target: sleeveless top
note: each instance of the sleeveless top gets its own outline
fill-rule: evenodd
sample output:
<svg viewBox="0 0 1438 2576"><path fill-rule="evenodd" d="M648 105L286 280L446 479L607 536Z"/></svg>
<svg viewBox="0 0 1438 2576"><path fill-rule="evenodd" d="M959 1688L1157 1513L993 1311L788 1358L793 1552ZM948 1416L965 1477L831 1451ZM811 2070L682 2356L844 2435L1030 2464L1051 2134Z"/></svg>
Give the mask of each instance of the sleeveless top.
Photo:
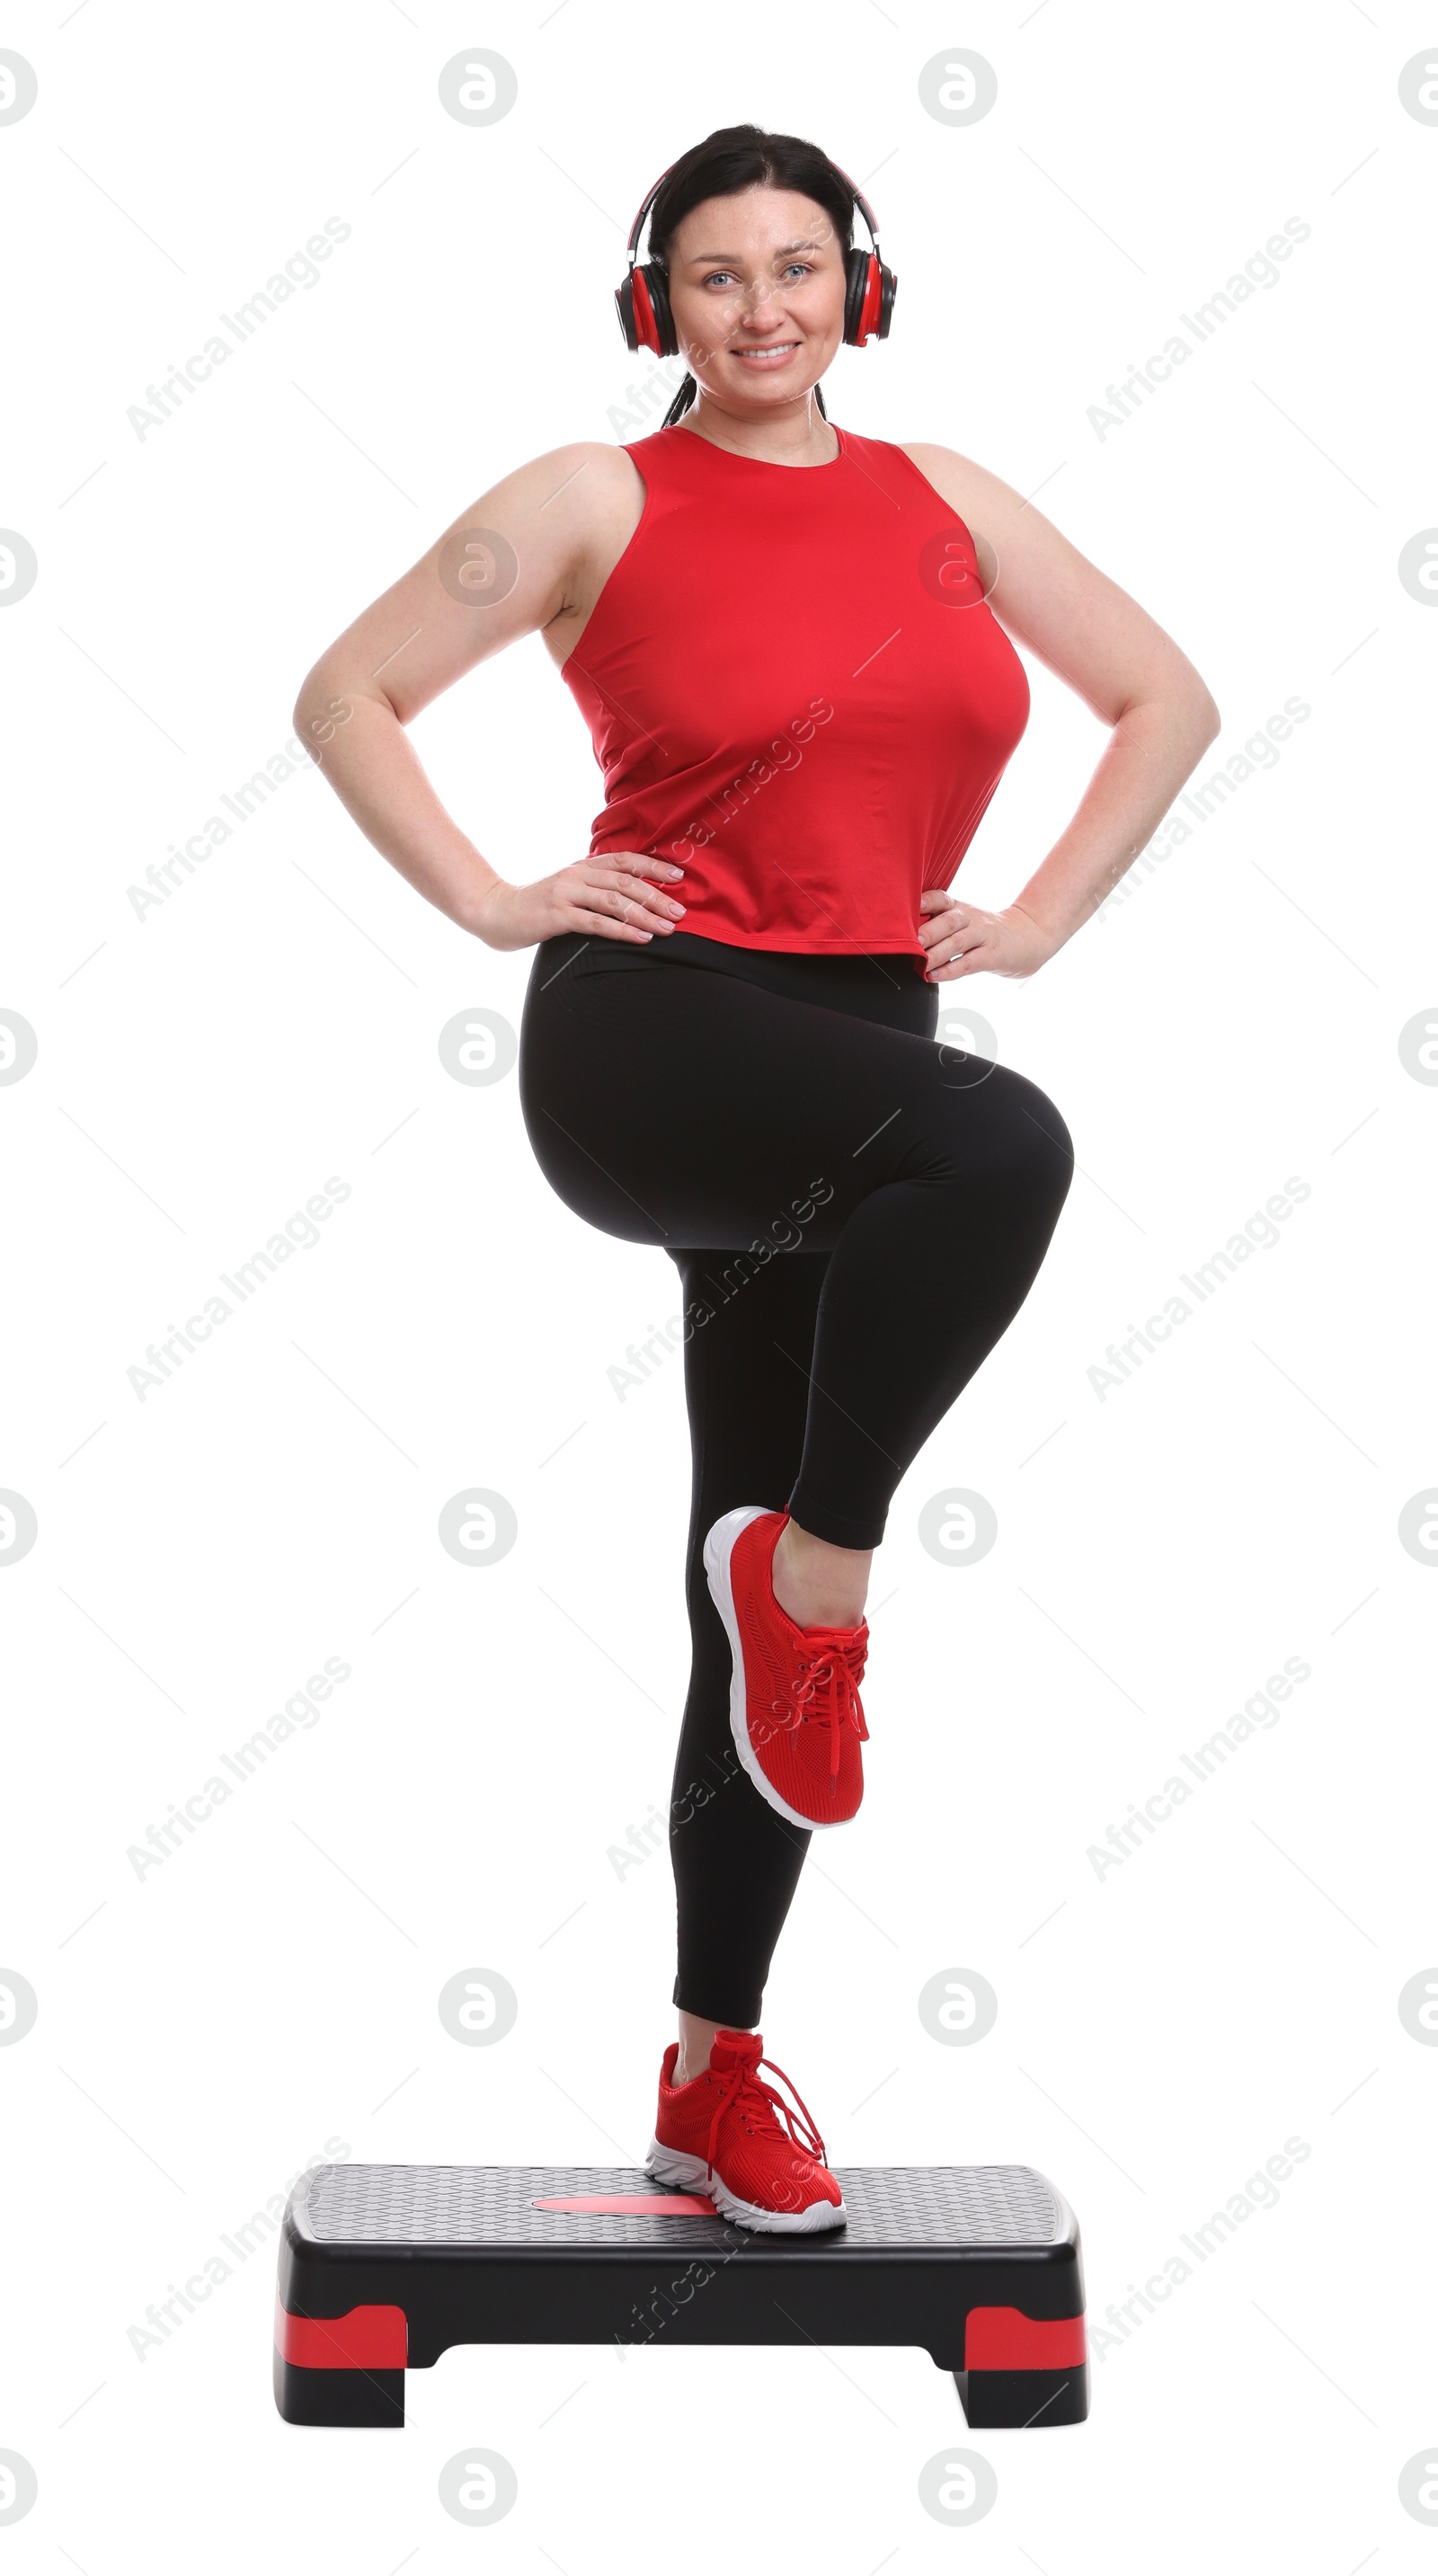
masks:
<svg viewBox="0 0 1438 2576"><path fill-rule="evenodd" d="M1030 696L1023 665L984 600L969 530L898 445L839 431L840 453L824 467L795 468L737 455L676 424L626 446L647 489L640 521L561 671L591 731L607 801L592 825L591 856L634 850L672 859L686 871L669 889L687 907L681 929L742 948L839 954L902 952L922 961L920 892L949 885L1026 724Z"/></svg>

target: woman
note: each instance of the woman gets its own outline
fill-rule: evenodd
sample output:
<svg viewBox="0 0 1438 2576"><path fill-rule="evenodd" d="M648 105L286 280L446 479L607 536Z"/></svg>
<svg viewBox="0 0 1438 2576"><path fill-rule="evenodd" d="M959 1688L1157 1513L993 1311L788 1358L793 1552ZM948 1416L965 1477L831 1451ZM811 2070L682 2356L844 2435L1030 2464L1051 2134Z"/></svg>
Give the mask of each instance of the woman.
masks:
<svg viewBox="0 0 1438 2576"><path fill-rule="evenodd" d="M1171 640L1007 484L945 446L860 438L829 423L818 387L842 339L886 329L893 280L851 247L856 191L815 145L746 126L718 131L672 166L652 197L649 262L627 294L690 366L664 427L626 448L576 442L508 474L320 658L295 708L344 803L373 844L432 902L492 948L536 948L523 1017L519 1082L528 1135L550 1184L591 1225L670 1253L680 1272L693 1475L688 1584L693 1660L669 1820L679 1926L679 2039L664 2052L650 2171L669 2184L706 2186L727 2216L763 2231L832 2228L845 2212L819 2133L760 2077L762 1987L813 1831L848 1821L861 1801L866 1584L895 1485L1023 1303L1072 1178L1072 1143L1055 1105L1021 1074L934 1042L939 985L984 972L1028 978L1080 928L1141 849L1219 726L1207 688ZM538 629L590 725L607 792L587 856L530 885L505 883L439 804L403 727L474 664ZM989 913L947 889L1028 716L1028 686L1011 635L1058 673L1113 730L1074 818L1011 905Z"/></svg>

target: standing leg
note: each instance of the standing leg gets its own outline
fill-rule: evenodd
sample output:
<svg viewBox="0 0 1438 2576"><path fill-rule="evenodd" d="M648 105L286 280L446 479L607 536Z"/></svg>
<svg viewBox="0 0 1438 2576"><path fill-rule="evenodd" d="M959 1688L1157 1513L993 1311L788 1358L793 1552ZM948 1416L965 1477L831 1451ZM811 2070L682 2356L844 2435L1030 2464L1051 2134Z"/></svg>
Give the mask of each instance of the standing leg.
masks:
<svg viewBox="0 0 1438 2576"><path fill-rule="evenodd" d="M711 1310L685 1345L685 1370L693 1465L686 1587L692 1642L691 1675L676 1763L670 1814L670 1847L676 1882L679 1962L673 2001L697 2021L748 2030L758 2023L770 1960L795 1890L810 1836L784 1819L762 1798L740 1765L730 1729L731 1656L703 1566L704 1536L723 1513L746 1504L783 1510L804 1449L813 1331L829 1256L801 1250L779 1252L753 1276L735 1273L730 1252L677 1252L686 1308Z"/></svg>

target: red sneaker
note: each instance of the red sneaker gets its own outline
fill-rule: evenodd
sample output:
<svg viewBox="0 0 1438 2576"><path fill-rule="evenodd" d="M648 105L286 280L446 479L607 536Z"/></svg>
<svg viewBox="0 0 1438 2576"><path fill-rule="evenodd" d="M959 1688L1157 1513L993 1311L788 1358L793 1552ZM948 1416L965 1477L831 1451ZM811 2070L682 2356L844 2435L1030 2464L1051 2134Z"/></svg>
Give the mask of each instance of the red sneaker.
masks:
<svg viewBox="0 0 1438 2576"><path fill-rule="evenodd" d="M671 2084L678 2044L670 2044L662 2061L655 2135L646 2158L646 2170L663 2183L708 2193L723 2216L760 2232L817 2232L847 2222L840 2184L824 2163L825 2147L796 2092L800 2124L787 2104L757 2073L764 2056L761 2036L721 2030L715 2038L709 2070L681 2086ZM791 2081L775 2066L771 2071L787 2084Z"/></svg>
<svg viewBox="0 0 1438 2576"><path fill-rule="evenodd" d="M705 1541L704 1560L710 1589L729 1638L733 1664L730 1704L731 1729L740 1760L761 1795L789 1822L805 1828L823 1827L852 1820L863 1798L862 1743L869 1738L857 1687L865 1666L869 1634L866 1621L853 1629L797 1627L774 1598L771 1575L773 1553L789 1514L745 1506L716 1520Z"/></svg>

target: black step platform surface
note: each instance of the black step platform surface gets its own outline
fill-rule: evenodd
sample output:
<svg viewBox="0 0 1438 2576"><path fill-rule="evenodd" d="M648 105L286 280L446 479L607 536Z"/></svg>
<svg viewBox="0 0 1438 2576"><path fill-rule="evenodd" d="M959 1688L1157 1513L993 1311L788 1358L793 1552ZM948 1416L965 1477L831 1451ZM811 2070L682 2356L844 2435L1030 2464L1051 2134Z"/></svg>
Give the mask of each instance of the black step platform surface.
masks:
<svg viewBox="0 0 1438 2576"><path fill-rule="evenodd" d="M281 2415L295 2423L385 2426L404 2422L404 2370L430 2366L455 2343L563 2343L918 2346L955 2378L970 2425L1047 2425L1083 2421L1089 2406L1079 2231L1070 2207L1042 2174L1023 2166L836 2168L848 2214L845 2227L817 2235L765 2235L728 2222L697 2194L671 2191L632 2168L323 2165L303 2178L289 2198L280 2241L274 2390ZM585 2209L543 2206L579 2200L620 2205Z"/></svg>

